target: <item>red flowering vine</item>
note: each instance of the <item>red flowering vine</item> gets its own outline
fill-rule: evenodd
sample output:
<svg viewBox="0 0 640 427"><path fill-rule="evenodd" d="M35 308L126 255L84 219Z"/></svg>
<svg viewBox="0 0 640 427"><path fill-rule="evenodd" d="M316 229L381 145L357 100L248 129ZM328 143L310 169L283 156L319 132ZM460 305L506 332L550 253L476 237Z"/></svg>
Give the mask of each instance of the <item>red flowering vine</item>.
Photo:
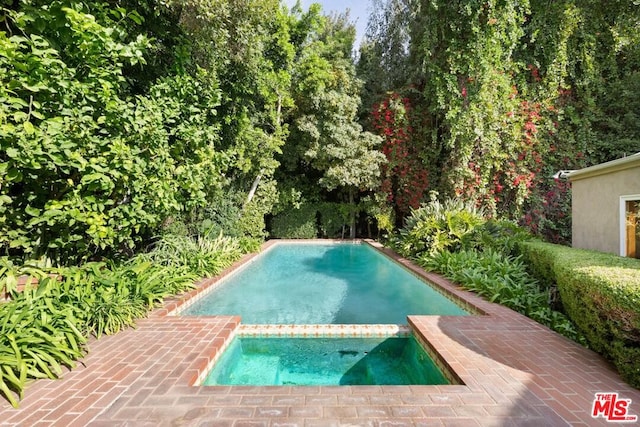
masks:
<svg viewBox="0 0 640 427"><path fill-rule="evenodd" d="M501 148L502 152L497 155L499 148L489 152L480 142L475 148L470 160L466 164L466 171L461 185L455 189L456 196L474 200L478 205L487 208L489 213L518 217L538 180L544 163L543 154L552 151L543 147L545 139L540 137L544 129L555 133L548 116L554 114L554 108L549 108L539 102L518 98L519 90L514 84L507 98L513 102L507 104L504 113L504 129L516 126L521 130L520 137L512 138L511 134L505 133ZM532 70L532 75L535 80L536 70Z"/></svg>
<svg viewBox="0 0 640 427"><path fill-rule="evenodd" d="M384 138L382 150L389 162L382 166L382 191L387 194L387 200L394 205L397 213L403 216L409 213L411 208L418 208L428 186L428 173L421 161L413 140L413 129L410 123L411 104L408 98L401 98L399 94L393 93L381 103L374 105L372 113L373 128Z"/></svg>

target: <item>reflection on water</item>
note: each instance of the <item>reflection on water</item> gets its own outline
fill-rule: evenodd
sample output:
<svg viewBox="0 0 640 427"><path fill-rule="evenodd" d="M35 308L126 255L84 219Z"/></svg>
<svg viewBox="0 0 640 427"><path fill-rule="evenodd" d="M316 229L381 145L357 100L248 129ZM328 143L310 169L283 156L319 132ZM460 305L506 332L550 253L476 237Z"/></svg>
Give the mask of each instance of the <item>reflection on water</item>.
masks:
<svg viewBox="0 0 640 427"><path fill-rule="evenodd" d="M379 323L406 324L406 315L414 314L467 315L464 310L406 270L367 245L347 243L343 244L278 244L241 271L228 278L224 284L186 310L182 315L240 315L244 324L358 324Z"/></svg>

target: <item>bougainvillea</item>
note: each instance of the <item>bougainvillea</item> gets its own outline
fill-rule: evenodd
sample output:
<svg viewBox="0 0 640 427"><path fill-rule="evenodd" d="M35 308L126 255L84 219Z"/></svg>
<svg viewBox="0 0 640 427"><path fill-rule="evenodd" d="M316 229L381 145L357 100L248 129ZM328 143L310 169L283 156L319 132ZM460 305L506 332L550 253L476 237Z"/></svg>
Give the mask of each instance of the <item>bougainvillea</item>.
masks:
<svg viewBox="0 0 640 427"><path fill-rule="evenodd" d="M387 202L393 206L398 220L409 213L411 208L417 208L420 204L428 187L428 173L421 160L420 151L416 145L415 137L411 123L411 104L409 98L403 97L396 93L392 93L380 103L374 105L372 115L374 129L384 138L382 149L387 159L387 163L382 166L382 178L381 191L386 194Z"/></svg>

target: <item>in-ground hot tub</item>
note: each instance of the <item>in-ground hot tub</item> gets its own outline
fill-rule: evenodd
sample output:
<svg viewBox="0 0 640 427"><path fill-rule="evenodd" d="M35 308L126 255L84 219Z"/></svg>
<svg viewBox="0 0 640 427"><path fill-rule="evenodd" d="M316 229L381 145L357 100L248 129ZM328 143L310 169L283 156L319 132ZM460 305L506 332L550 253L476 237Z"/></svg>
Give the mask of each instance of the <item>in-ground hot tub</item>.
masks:
<svg viewBox="0 0 640 427"><path fill-rule="evenodd" d="M400 337L354 338L304 338L276 337L258 338L236 337L215 365L201 385L253 385L257 386L280 385L288 386L301 385L441 385L451 383L446 376L413 336Z"/></svg>

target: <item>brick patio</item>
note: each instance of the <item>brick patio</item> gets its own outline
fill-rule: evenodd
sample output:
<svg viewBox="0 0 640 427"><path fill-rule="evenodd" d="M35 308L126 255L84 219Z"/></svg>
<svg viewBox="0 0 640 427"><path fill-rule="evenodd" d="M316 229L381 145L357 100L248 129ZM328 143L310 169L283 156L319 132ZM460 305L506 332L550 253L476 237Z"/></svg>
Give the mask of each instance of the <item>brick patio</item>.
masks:
<svg viewBox="0 0 640 427"><path fill-rule="evenodd" d="M170 301L139 322L137 328L90 342L88 355L60 380L39 380L29 386L18 410L14 409L5 401L0 401L0 425L38 426L43 425L80 426L338 426L514 426L609 425L604 419L590 417L595 392L618 392L622 398L632 399L629 413L640 416L640 391L629 387L602 358L523 316L504 307L489 303L433 274L420 273L431 281L485 314L474 316L409 316L409 324L446 362L465 384L444 386L402 386L264 387L230 386L200 387L192 385L241 324L238 317L188 317L166 316L185 299ZM201 288L216 285L218 278L201 282Z"/></svg>

